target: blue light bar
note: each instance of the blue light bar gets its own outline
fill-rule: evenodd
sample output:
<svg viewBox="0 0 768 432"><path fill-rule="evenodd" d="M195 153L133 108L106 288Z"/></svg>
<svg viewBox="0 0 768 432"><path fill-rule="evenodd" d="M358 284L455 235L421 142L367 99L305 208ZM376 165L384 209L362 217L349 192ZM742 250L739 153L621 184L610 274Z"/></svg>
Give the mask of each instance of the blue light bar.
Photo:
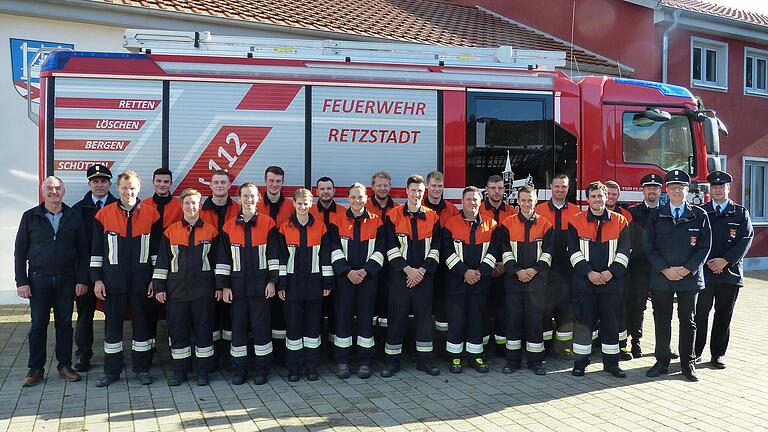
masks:
<svg viewBox="0 0 768 432"><path fill-rule="evenodd" d="M83 51L74 51L62 50L56 51L48 55L40 71L59 70L63 69L71 58L77 57L104 58L127 59L145 59L148 57L144 54L124 53L87 52Z"/></svg>
<svg viewBox="0 0 768 432"><path fill-rule="evenodd" d="M662 94L666 96L693 98L692 93L687 88L675 85L642 80L621 78L613 78L618 83L633 85L651 88L658 90Z"/></svg>

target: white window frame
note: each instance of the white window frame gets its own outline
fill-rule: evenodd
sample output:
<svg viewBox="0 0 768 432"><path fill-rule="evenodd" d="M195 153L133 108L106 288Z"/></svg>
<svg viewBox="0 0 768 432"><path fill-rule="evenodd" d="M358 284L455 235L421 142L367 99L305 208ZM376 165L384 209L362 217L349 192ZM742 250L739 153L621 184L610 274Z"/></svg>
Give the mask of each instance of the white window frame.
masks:
<svg viewBox="0 0 768 432"><path fill-rule="evenodd" d="M691 36L690 63L690 71L691 87L699 87L713 90L728 91L728 43ZM706 70L706 57L705 50L711 50L715 51L717 60L716 77L716 81L707 81L704 77ZM694 79L694 48L702 49L701 67L702 79Z"/></svg>
<svg viewBox="0 0 768 432"><path fill-rule="evenodd" d="M744 52L744 94L755 96L768 97L768 51L762 49L747 47L745 47ZM756 76L754 73L757 67L756 62L757 59L766 61L766 89L759 89L754 87ZM753 66L752 64L753 72L753 87L747 87L747 57L753 58Z"/></svg>
<svg viewBox="0 0 768 432"><path fill-rule="evenodd" d="M747 181L752 179L747 179L747 174L746 165L749 163L753 163L762 165L766 167L764 179L763 192L768 191L768 158L745 156L742 159L742 191L741 189L742 204L749 209L753 209L751 203L747 203L746 192ZM750 210L752 221L759 225L768 225L768 196L764 201L763 217L755 217Z"/></svg>
<svg viewBox="0 0 768 432"><path fill-rule="evenodd" d="M727 155L721 154L717 156L720 160L720 164L721 170L725 172L730 172L728 171L727 162Z"/></svg>

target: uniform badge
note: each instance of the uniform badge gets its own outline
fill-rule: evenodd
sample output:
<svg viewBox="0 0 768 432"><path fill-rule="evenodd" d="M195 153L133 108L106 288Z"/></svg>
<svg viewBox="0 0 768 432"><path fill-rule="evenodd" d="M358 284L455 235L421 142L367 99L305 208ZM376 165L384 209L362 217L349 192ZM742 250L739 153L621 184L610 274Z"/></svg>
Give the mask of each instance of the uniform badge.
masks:
<svg viewBox="0 0 768 432"><path fill-rule="evenodd" d="M692 246L696 246L697 242L697 237L695 236L690 236L690 245Z"/></svg>
<svg viewBox="0 0 768 432"><path fill-rule="evenodd" d="M730 237L735 239L737 234L737 229L735 228L730 228L729 233Z"/></svg>

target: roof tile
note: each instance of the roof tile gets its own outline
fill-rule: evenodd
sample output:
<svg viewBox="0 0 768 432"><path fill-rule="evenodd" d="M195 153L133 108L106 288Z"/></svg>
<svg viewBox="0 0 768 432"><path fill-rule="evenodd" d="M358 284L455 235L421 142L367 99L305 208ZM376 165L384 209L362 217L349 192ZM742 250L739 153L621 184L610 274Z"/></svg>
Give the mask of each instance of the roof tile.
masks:
<svg viewBox="0 0 768 432"><path fill-rule="evenodd" d="M768 27L768 16L759 13L743 10L699 0L661 0L661 5L693 12L696 12L728 19L745 22L756 25Z"/></svg>

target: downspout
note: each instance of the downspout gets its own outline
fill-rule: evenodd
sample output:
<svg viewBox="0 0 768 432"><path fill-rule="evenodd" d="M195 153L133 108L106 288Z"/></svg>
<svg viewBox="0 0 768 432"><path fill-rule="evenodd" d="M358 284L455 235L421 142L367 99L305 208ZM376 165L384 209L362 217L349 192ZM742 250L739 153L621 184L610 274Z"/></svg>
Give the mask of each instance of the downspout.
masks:
<svg viewBox="0 0 768 432"><path fill-rule="evenodd" d="M667 83L668 79L668 70L669 48L669 35L675 28L678 24L678 20L682 11L676 10L673 15L673 22L671 26L667 28L663 34L663 53L662 76L662 83Z"/></svg>

